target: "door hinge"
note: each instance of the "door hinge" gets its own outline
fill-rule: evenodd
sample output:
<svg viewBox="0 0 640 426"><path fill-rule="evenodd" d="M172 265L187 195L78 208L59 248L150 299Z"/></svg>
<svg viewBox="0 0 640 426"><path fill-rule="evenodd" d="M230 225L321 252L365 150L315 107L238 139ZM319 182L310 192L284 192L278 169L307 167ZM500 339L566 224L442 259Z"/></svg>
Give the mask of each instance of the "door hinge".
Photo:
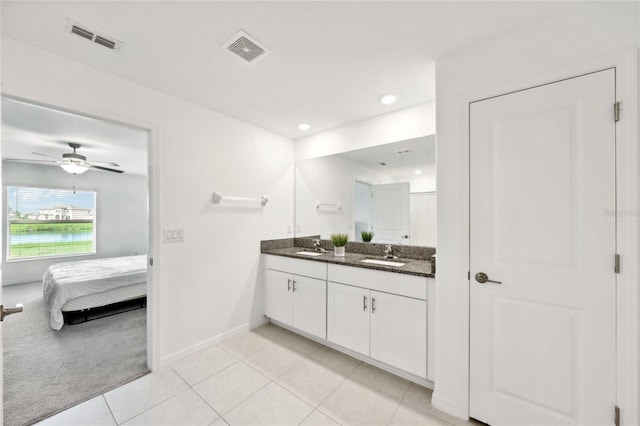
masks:
<svg viewBox="0 0 640 426"><path fill-rule="evenodd" d="M621 273L620 272L620 256L619 254L615 254L614 267L614 272L617 274Z"/></svg>
<svg viewBox="0 0 640 426"><path fill-rule="evenodd" d="M621 104L619 101L614 103L614 122L618 122L620 119Z"/></svg>
<svg viewBox="0 0 640 426"><path fill-rule="evenodd" d="M614 420L615 426L620 426L620 408L617 406L615 406L614 411Z"/></svg>

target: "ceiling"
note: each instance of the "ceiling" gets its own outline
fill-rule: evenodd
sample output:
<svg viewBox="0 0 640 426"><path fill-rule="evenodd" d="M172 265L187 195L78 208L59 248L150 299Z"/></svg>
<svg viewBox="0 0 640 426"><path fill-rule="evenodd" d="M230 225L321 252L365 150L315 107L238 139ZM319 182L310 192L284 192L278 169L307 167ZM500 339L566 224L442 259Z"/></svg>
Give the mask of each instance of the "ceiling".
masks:
<svg viewBox="0 0 640 426"><path fill-rule="evenodd" d="M398 179L409 179L415 177L415 171L420 170L422 176L435 176L435 136L431 135L413 139L361 149L339 154L338 156L359 164L363 166L377 171L387 176Z"/></svg>
<svg viewBox="0 0 640 426"><path fill-rule="evenodd" d="M89 163L114 162L121 167L113 167L123 171L127 174L147 175L147 147L148 135L147 131L93 118L65 112L15 100L2 98L2 129L1 134L3 159L47 160L56 161L56 159L32 154L36 152L58 158L64 153L73 152L67 143L71 142L80 143L79 154L86 156ZM86 173L109 173L90 168ZM40 163L45 165L58 166L53 163Z"/></svg>
<svg viewBox="0 0 640 426"><path fill-rule="evenodd" d="M1 1L1 35L6 36L173 95L294 139L395 110L435 100L435 60L442 55L582 6L585 2L498 2L344 1L340 2L310 1L257 2L243 1ZM244 63L221 47L242 29L270 49L269 55L252 64ZM118 54L64 31L67 18L101 34L115 38L124 44ZM386 93L396 94L398 101L391 105L382 105L377 98ZM296 127L301 122L311 123L312 129L305 133Z"/></svg>

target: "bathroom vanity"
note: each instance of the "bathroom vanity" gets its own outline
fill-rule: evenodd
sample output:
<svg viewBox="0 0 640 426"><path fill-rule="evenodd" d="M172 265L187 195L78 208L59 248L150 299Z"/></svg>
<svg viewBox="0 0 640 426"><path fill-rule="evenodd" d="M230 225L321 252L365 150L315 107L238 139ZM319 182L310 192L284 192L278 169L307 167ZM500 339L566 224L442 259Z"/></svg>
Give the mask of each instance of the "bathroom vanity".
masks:
<svg viewBox="0 0 640 426"><path fill-rule="evenodd" d="M433 386L433 361L435 282L430 261L403 257L393 260L368 254L348 252L345 257L334 256L332 251L320 252L307 247L262 247L265 293L265 314L272 322L326 345L425 386Z"/></svg>

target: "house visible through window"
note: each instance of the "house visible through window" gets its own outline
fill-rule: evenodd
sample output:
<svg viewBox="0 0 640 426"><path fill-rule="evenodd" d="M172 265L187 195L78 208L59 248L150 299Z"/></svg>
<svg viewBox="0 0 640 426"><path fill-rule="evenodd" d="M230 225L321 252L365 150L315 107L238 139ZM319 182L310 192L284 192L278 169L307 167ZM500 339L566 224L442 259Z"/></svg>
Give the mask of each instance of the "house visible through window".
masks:
<svg viewBox="0 0 640 426"><path fill-rule="evenodd" d="M94 254L96 245L95 230L96 192L11 186L7 186L7 215L8 221L7 244L7 260L15 260L88 254Z"/></svg>

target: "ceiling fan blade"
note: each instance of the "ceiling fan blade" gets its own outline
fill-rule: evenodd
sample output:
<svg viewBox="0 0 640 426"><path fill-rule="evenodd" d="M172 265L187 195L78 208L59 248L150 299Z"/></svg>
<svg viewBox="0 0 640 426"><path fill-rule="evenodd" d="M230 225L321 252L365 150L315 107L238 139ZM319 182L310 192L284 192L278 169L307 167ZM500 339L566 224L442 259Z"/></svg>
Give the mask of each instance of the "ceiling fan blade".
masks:
<svg viewBox="0 0 640 426"><path fill-rule="evenodd" d="M61 160L59 159L61 158L53 156L46 154L36 152L32 152L32 154L34 154L48 157L53 158L57 160Z"/></svg>
<svg viewBox="0 0 640 426"><path fill-rule="evenodd" d="M57 161L44 160L26 159L9 158L5 158L4 161L18 162L31 163L42 163L55 164L59 164L60 162L59 160Z"/></svg>
<svg viewBox="0 0 640 426"><path fill-rule="evenodd" d="M93 168L106 171L118 173L124 173L124 171L100 166L94 164L86 163L92 168Z"/></svg>
<svg viewBox="0 0 640 426"><path fill-rule="evenodd" d="M120 167L120 165L114 162L93 162L90 164L95 165L97 165L105 167Z"/></svg>

